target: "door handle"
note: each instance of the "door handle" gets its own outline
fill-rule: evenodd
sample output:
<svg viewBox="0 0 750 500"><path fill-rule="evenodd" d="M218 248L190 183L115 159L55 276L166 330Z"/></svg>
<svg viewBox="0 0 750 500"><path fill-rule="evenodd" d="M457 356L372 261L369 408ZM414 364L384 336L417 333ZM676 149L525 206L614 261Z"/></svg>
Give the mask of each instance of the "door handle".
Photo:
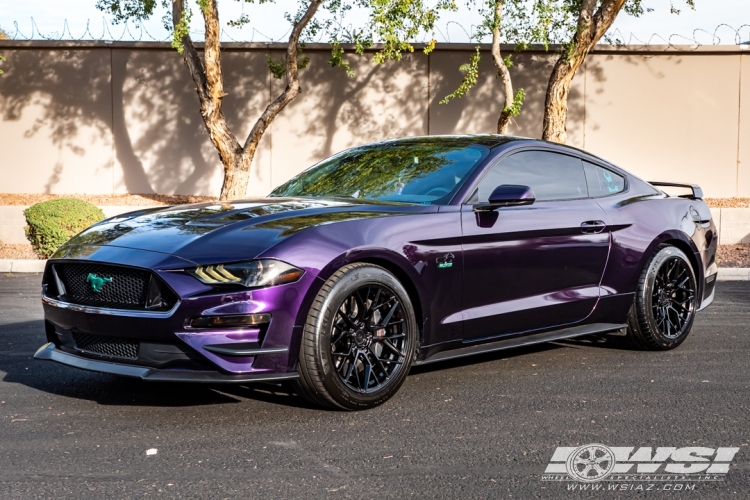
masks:
<svg viewBox="0 0 750 500"><path fill-rule="evenodd" d="M583 233L599 233L603 231L606 227L606 225L603 221L599 220L594 220L592 221L588 221L582 222L580 226Z"/></svg>

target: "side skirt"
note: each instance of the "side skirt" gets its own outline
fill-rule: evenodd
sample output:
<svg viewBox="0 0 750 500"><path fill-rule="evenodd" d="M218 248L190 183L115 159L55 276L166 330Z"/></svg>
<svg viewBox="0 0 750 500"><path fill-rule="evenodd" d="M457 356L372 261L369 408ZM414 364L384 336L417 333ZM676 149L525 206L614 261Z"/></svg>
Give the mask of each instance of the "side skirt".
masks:
<svg viewBox="0 0 750 500"><path fill-rule="evenodd" d="M437 352L424 360L418 360L413 364L417 366L441 361L519 347L587 335L614 331L627 328L627 324L605 323L595 323L539 333L516 336L487 343Z"/></svg>

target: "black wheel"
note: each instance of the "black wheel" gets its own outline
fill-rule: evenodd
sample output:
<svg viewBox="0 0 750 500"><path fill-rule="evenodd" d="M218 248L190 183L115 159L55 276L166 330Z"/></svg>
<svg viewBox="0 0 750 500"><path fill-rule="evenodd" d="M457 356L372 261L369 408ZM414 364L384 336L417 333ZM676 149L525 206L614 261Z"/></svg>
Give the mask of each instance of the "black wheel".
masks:
<svg viewBox="0 0 750 500"><path fill-rule="evenodd" d="M630 316L627 336L633 345L639 348L650 350L666 350L675 348L683 342L690 332L695 317L697 290L695 275L687 256L678 248L671 246L663 246L653 256L640 277L632 311Z"/></svg>
<svg viewBox="0 0 750 500"><path fill-rule="evenodd" d="M415 355L418 338L418 328L413 307L403 286L390 272L378 266L362 263L355 263L339 269L323 286L312 304L303 332L299 360L299 378L295 383L299 394L314 403L338 409L353 410L372 408L385 402L397 392L407 375Z"/></svg>

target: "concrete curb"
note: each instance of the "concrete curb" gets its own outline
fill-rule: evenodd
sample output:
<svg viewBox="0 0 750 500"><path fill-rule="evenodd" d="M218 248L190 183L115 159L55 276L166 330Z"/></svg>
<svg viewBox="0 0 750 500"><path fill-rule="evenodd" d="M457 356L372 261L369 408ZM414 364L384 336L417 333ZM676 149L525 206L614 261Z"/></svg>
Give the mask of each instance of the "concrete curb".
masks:
<svg viewBox="0 0 750 500"><path fill-rule="evenodd" d="M0 273L40 273L44 271L46 260L20 260L0 259ZM719 268L718 273L717 281L750 281L750 268Z"/></svg>
<svg viewBox="0 0 750 500"><path fill-rule="evenodd" d="M717 281L750 281L750 268L719 268L718 273Z"/></svg>
<svg viewBox="0 0 750 500"><path fill-rule="evenodd" d="M47 261L43 260L17 259L0 259L0 273L39 273L43 272Z"/></svg>

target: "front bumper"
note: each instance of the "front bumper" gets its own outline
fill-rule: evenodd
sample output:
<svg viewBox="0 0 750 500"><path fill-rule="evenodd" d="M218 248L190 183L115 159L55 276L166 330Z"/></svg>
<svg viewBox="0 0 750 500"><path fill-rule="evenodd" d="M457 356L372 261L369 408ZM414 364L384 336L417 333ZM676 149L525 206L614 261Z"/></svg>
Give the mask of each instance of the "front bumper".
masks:
<svg viewBox="0 0 750 500"><path fill-rule="evenodd" d="M65 352L57 348L50 342L38 349L34 356L35 359L55 361L62 364L86 370L142 379L149 381L193 382L206 383L238 383L294 380L299 377L297 373L276 374L262 373L238 374L226 374L215 371L203 370L193 370L159 369L86 358Z"/></svg>
<svg viewBox="0 0 750 500"><path fill-rule="evenodd" d="M307 272L295 283L245 291L213 289L182 272L154 270L157 274L180 298L171 310L162 312L119 310L78 305L64 302L48 296L44 289L42 298L47 339L53 346L43 346L36 355L37 359L45 359L84 369L154 380L213 382L246 382L260 380L286 380L296 378L301 326L309 306L307 302L321 284L315 273ZM271 321L258 326L203 328L192 328L190 319L204 316L243 315L264 313ZM91 350L82 341L109 344L108 351ZM149 263L151 269L159 269L159 262ZM61 261L51 258L49 266ZM138 256L149 252L131 251ZM127 348L124 354L119 350L122 345Z"/></svg>

